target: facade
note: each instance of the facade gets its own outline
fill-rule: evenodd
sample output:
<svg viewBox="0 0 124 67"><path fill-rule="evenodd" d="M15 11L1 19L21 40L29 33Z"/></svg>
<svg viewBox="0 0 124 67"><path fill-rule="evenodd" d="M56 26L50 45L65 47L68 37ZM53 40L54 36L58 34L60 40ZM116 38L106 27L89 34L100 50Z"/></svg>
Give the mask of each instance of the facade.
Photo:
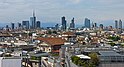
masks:
<svg viewBox="0 0 124 67"><path fill-rule="evenodd" d="M90 20L87 18L86 17L84 22L85 28L90 28Z"/></svg>
<svg viewBox="0 0 124 67"><path fill-rule="evenodd" d="M29 29L29 21L22 21L22 25L23 29Z"/></svg>
<svg viewBox="0 0 124 67"><path fill-rule="evenodd" d="M64 16L62 18L62 30L65 31L66 31L67 25L66 27L67 23Z"/></svg>
<svg viewBox="0 0 124 67"><path fill-rule="evenodd" d="M21 58L9 58L5 57L7 58L3 57L0 57L0 67L22 67Z"/></svg>
<svg viewBox="0 0 124 67"><path fill-rule="evenodd" d="M98 52L100 53L99 57L100 59L100 63L99 67L118 67L116 66L120 67L123 67L124 65L124 55L122 54L116 53L118 52L110 51L102 51Z"/></svg>
<svg viewBox="0 0 124 67"><path fill-rule="evenodd" d="M75 28L74 17L71 21L70 26L70 28Z"/></svg>
<svg viewBox="0 0 124 67"><path fill-rule="evenodd" d="M47 37L49 38L39 38L36 40L40 40L40 44L38 46L39 49L46 52L59 53L59 49L60 49L62 45L64 45L65 42L66 41L60 38L53 38Z"/></svg>

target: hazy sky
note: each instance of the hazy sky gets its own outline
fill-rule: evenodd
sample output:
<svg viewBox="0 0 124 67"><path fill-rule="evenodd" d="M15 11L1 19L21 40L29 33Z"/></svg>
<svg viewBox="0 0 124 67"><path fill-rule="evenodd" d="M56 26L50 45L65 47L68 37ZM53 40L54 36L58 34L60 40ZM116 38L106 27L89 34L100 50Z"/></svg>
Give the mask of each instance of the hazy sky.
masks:
<svg viewBox="0 0 124 67"><path fill-rule="evenodd" d="M60 23L60 19L62 16L66 16L68 23L74 16L75 18L76 23L83 23L85 17L91 18L90 19L94 22L101 22L106 21L105 24L108 21L116 19L122 19L123 21L124 15L124 0L0 0L0 22L21 22L23 20L29 20L29 17L32 16L32 11L35 10L36 12L37 19L42 21L43 22L55 22Z"/></svg>

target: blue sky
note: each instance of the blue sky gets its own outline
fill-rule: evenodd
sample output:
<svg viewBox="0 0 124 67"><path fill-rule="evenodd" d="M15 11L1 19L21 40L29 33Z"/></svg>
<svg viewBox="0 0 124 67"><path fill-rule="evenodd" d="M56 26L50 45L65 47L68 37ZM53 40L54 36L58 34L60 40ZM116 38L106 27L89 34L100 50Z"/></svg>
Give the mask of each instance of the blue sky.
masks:
<svg viewBox="0 0 124 67"><path fill-rule="evenodd" d="M83 24L84 20L84 18L88 17L89 18L94 22L100 23L111 24L107 22L109 22L113 23L113 20L120 19L122 19L123 21L124 15L124 0L0 0L0 22L21 22L23 20L29 20L29 17L32 16L32 11L34 10L36 11L36 15L38 20L41 20L41 22L53 22L58 23L62 22L60 20L62 16L65 16L68 22L69 23L74 16L75 18L75 22L78 24Z"/></svg>

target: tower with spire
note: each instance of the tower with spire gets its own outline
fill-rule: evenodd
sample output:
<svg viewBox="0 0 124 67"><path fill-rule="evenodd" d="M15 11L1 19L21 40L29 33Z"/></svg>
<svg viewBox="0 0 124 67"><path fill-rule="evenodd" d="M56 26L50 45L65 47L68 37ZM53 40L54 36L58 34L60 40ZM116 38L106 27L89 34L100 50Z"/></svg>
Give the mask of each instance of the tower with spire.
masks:
<svg viewBox="0 0 124 67"><path fill-rule="evenodd" d="M36 22L35 11L33 9L33 16L31 17L30 18L31 29L35 29L36 27Z"/></svg>

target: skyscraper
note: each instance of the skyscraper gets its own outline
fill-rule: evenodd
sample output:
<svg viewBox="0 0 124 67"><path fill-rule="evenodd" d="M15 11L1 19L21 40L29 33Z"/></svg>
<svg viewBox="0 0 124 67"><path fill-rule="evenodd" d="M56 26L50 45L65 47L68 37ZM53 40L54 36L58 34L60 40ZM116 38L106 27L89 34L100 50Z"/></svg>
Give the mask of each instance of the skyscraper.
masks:
<svg viewBox="0 0 124 67"><path fill-rule="evenodd" d="M97 28L97 23L94 23L94 27Z"/></svg>
<svg viewBox="0 0 124 67"><path fill-rule="evenodd" d="M31 24L31 29L35 29L36 27L36 21L35 12L33 10L33 17L30 17L30 22L32 25Z"/></svg>
<svg viewBox="0 0 124 67"><path fill-rule="evenodd" d="M21 23L18 23L18 28L22 27L21 26Z"/></svg>
<svg viewBox="0 0 124 67"><path fill-rule="evenodd" d="M62 30L65 31L66 31L67 26L65 25L67 25L66 22L64 15L62 18Z"/></svg>
<svg viewBox="0 0 124 67"><path fill-rule="evenodd" d="M70 28L75 28L74 17L71 21L70 26Z"/></svg>
<svg viewBox="0 0 124 67"><path fill-rule="evenodd" d="M100 29L103 29L103 24L101 24L99 25Z"/></svg>
<svg viewBox="0 0 124 67"><path fill-rule="evenodd" d="M29 21L22 21L22 25L23 29L29 29Z"/></svg>
<svg viewBox="0 0 124 67"><path fill-rule="evenodd" d="M122 22L123 21L119 20L119 29L122 29Z"/></svg>
<svg viewBox="0 0 124 67"><path fill-rule="evenodd" d="M86 17L84 22L85 28L90 28L90 20L87 18Z"/></svg>
<svg viewBox="0 0 124 67"><path fill-rule="evenodd" d="M22 27L21 23L18 23L18 29L21 29Z"/></svg>
<svg viewBox="0 0 124 67"><path fill-rule="evenodd" d="M41 23L42 22L38 21L36 23L36 28L41 28Z"/></svg>
<svg viewBox="0 0 124 67"><path fill-rule="evenodd" d="M13 30L15 28L15 24L13 23L11 23L11 29Z"/></svg>
<svg viewBox="0 0 124 67"><path fill-rule="evenodd" d="M115 20L115 29L118 29L118 22L119 21Z"/></svg>

